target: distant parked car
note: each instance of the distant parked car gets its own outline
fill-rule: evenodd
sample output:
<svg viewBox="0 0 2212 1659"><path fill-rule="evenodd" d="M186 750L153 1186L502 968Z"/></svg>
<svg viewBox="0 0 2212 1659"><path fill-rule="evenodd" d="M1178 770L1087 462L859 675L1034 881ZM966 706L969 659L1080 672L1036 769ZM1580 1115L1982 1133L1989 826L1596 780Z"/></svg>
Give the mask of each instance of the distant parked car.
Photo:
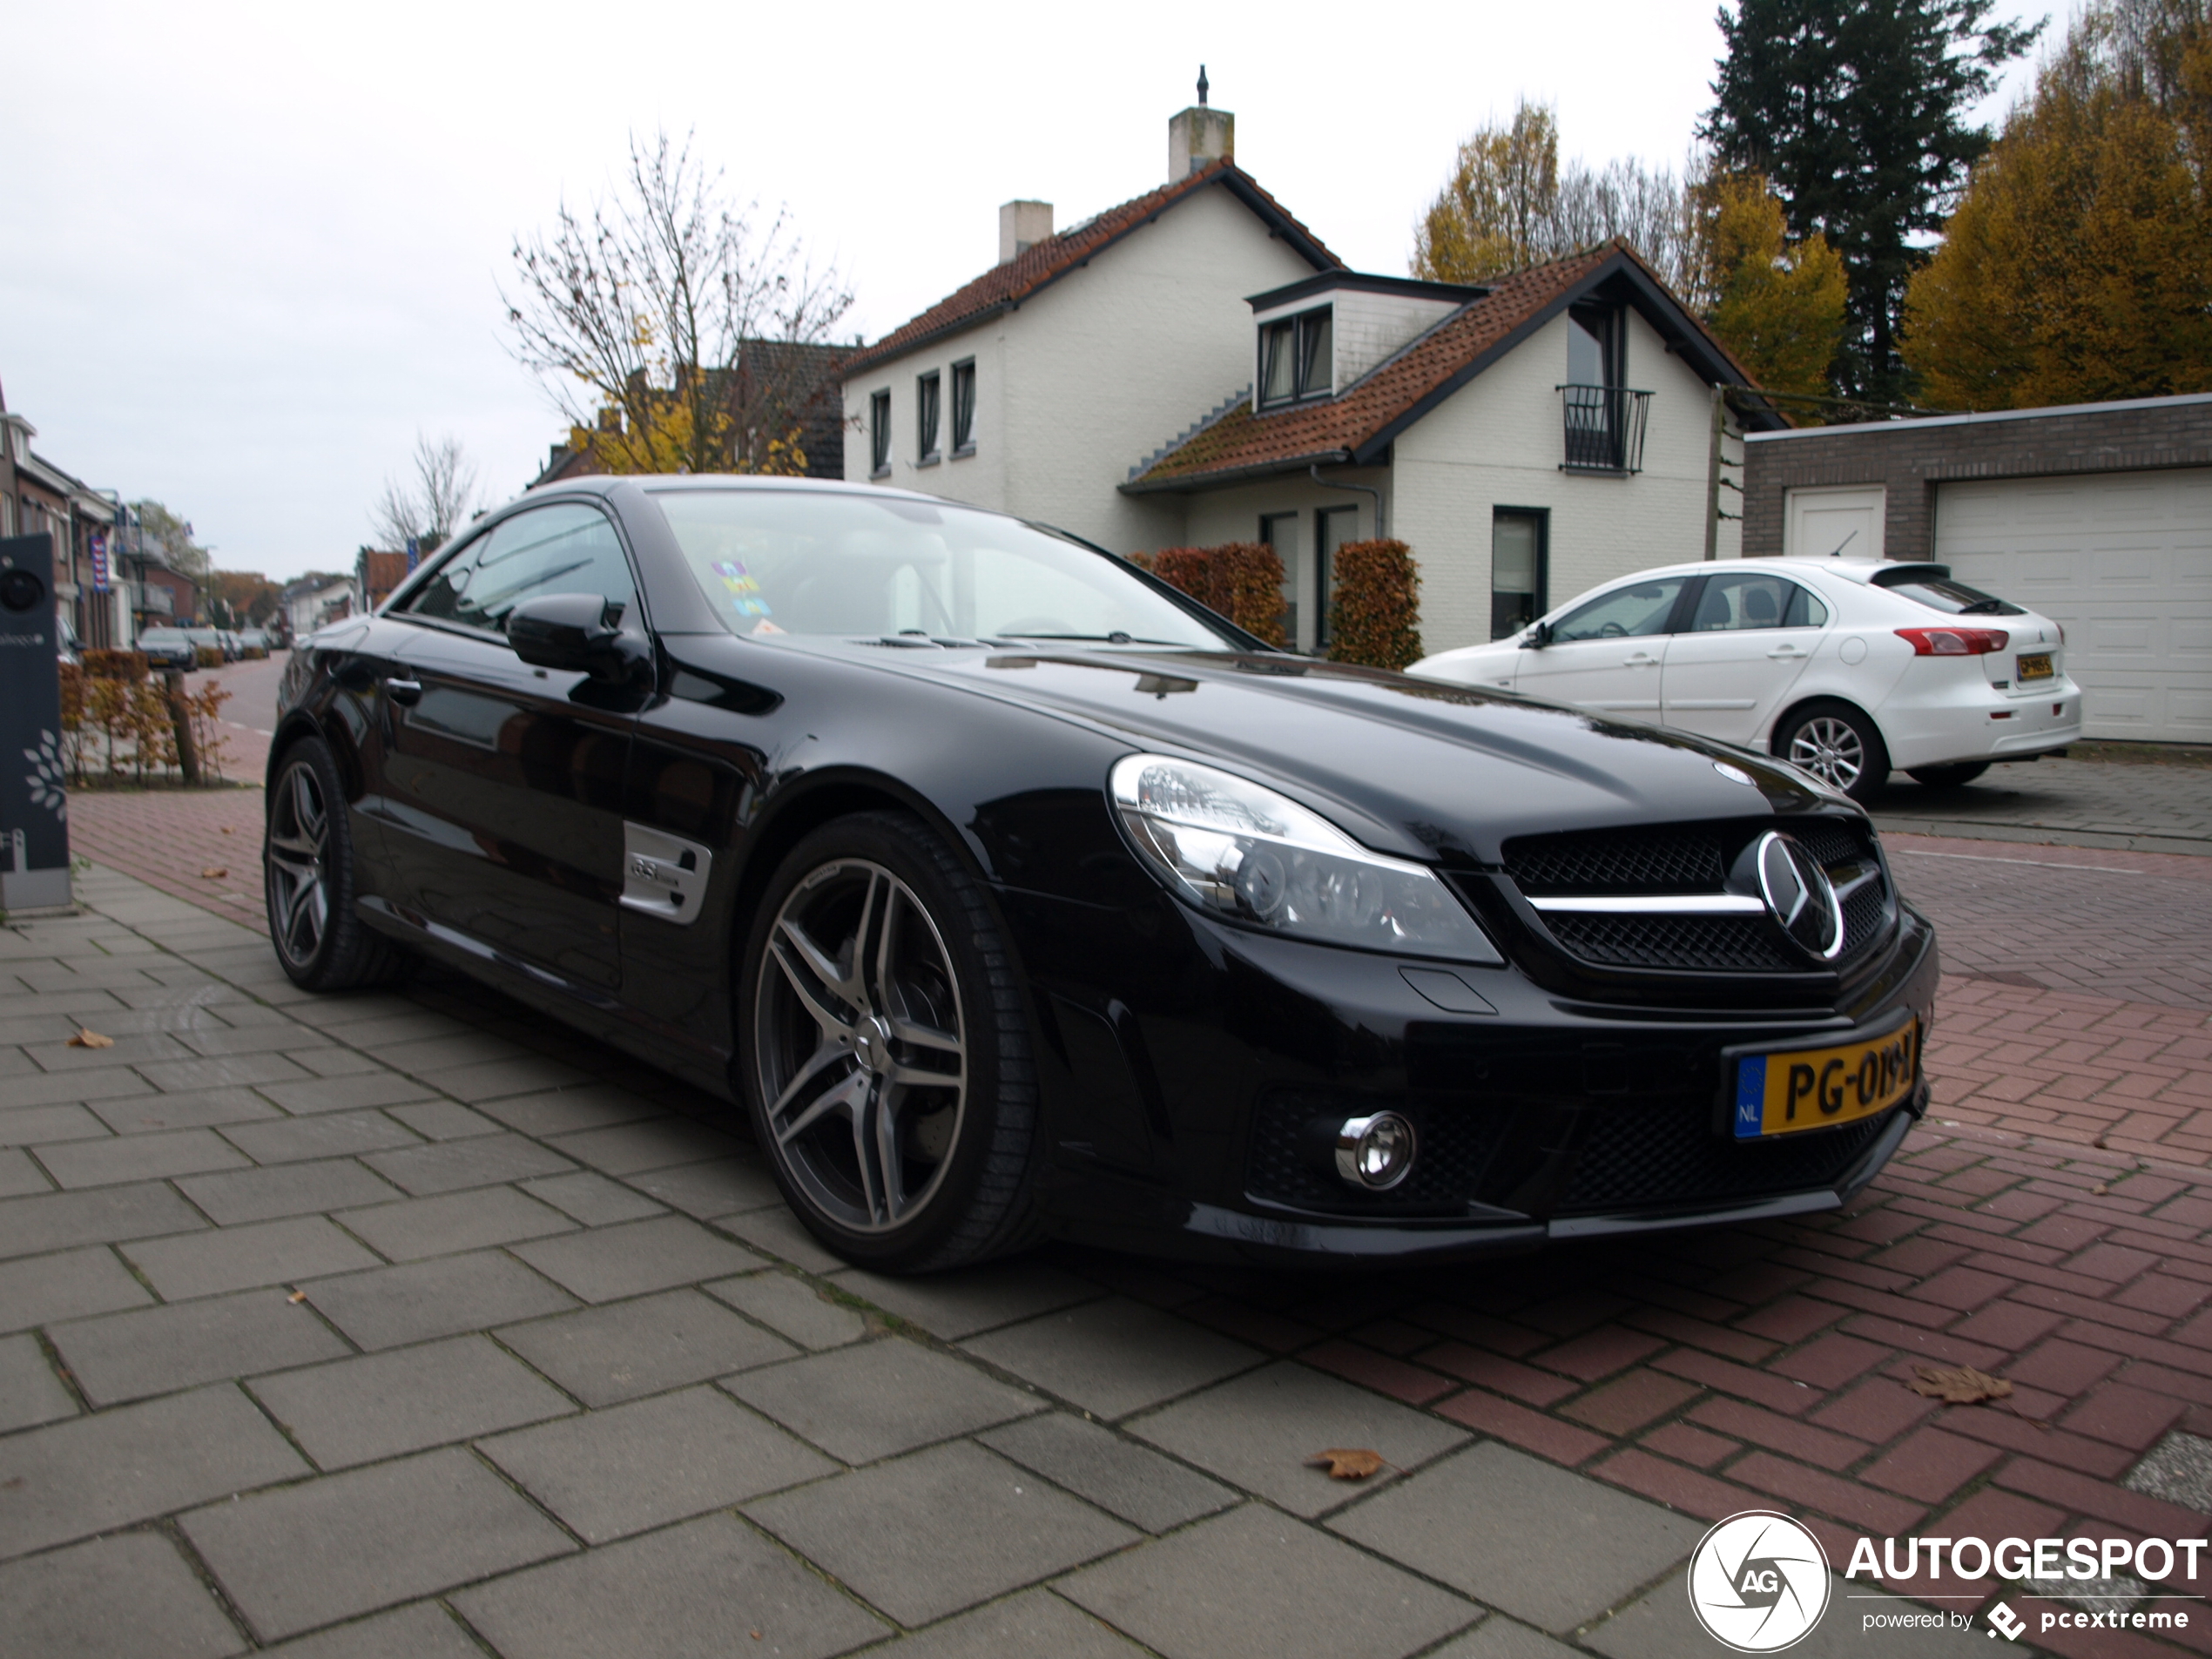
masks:
<svg viewBox="0 0 2212 1659"><path fill-rule="evenodd" d="M1411 674L1480 687L1501 687L1770 752L1862 801L1878 792L1894 765L1930 787L1964 785L1997 761L2030 759L2081 738L2082 693L2064 671L2064 631L2055 622L1957 581L1945 564L1830 558L1758 559L1725 564L1693 563L1649 570L1593 590L1507 638L1435 655L1412 664Z"/></svg>
<svg viewBox="0 0 2212 1659"><path fill-rule="evenodd" d="M135 643L135 648L148 656L156 669L176 669L189 671L195 668L198 661L196 643L185 631L172 627L155 627L142 631Z"/></svg>
<svg viewBox="0 0 2212 1659"><path fill-rule="evenodd" d="M72 666L81 666L81 643L68 617L57 615L56 635L57 663Z"/></svg>
<svg viewBox="0 0 2212 1659"><path fill-rule="evenodd" d="M235 651L224 631L210 626L189 628L183 631L197 647L215 651L220 662L226 663L235 660Z"/></svg>

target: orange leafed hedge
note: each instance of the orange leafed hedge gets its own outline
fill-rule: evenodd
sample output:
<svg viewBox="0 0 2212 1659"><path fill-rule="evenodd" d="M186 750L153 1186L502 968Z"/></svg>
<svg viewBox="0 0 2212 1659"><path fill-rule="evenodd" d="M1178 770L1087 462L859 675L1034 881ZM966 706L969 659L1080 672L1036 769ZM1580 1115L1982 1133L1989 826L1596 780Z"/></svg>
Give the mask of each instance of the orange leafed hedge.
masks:
<svg viewBox="0 0 2212 1659"><path fill-rule="evenodd" d="M1407 544L1395 539L1376 539L1345 543L1336 550L1332 563L1335 590L1330 609L1330 659L1399 671L1422 657L1419 609L1420 573Z"/></svg>
<svg viewBox="0 0 2212 1659"><path fill-rule="evenodd" d="M1235 543L1210 547L1175 547L1135 560L1144 569L1271 645L1285 645L1283 565L1275 550L1262 543Z"/></svg>
<svg viewBox="0 0 2212 1659"><path fill-rule="evenodd" d="M145 653L131 650L92 649L81 653L84 673L91 678L137 681L145 679L150 672L150 660Z"/></svg>

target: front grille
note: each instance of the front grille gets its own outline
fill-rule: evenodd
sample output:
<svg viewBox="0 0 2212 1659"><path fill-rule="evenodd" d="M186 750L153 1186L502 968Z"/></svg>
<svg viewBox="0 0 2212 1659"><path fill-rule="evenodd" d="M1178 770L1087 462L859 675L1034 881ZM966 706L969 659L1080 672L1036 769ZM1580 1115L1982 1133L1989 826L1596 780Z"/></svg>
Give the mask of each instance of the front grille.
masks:
<svg viewBox="0 0 2212 1659"><path fill-rule="evenodd" d="M1802 970L1804 961L1784 949L1772 924L1764 917L1713 917L1566 914L1547 914L1546 925L1568 951L1584 961L1601 965L1649 968L1697 969L1749 972Z"/></svg>
<svg viewBox="0 0 2212 1659"><path fill-rule="evenodd" d="M1350 1214L1463 1216L1485 1167L1503 1136L1507 1114L1502 1111L1424 1109L1397 1102L1378 1102L1291 1089L1265 1096L1254 1116L1247 1161L1247 1192L1252 1198L1305 1210ZM1353 1190L1335 1177L1323 1161L1329 1145L1318 1125L1332 1129L1345 1119L1384 1109L1399 1110L1415 1124L1417 1152L1414 1166L1400 1186L1379 1194Z"/></svg>
<svg viewBox="0 0 2212 1659"><path fill-rule="evenodd" d="M1602 1114L1590 1135L1556 1212L1572 1214L1701 1202L1746 1200L1834 1185L1879 1136L1894 1115L1888 1113L1844 1128L1745 1144L1727 1140L1714 1132L1710 1103L1691 1100L1653 1107L1624 1107Z"/></svg>
<svg viewBox="0 0 2212 1659"><path fill-rule="evenodd" d="M1723 891L1729 869L1748 845L1771 826L1794 835L1825 867L1858 869L1872 856L1866 829L1852 819L1811 815L1797 819L1521 838L1503 847L1504 867L1524 894L1532 897L1673 895ZM1741 973L1805 972L1815 967L1789 944L1769 918L1554 912L1542 913L1543 925L1568 955L1605 968ZM1878 942L1889 920L1889 895L1885 880L1878 876L1844 900L1844 946L1837 965L1846 965Z"/></svg>
<svg viewBox="0 0 2212 1659"><path fill-rule="evenodd" d="M1720 838L1704 833L1635 835L1608 833L1526 838L1508 843L1504 850L1507 870L1524 894L1533 895L1717 891L1726 873Z"/></svg>

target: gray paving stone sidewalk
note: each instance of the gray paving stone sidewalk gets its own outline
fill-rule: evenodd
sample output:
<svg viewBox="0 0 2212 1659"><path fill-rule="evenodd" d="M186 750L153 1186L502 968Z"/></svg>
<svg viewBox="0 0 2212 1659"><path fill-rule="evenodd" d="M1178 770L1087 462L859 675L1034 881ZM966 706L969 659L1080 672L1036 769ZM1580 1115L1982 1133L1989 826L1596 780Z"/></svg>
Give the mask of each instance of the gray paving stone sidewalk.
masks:
<svg viewBox="0 0 2212 1659"><path fill-rule="evenodd" d="M1966 838L2065 844L2212 856L2212 765L2068 759L1994 765L1973 784L1959 788L1928 790L1898 772L1871 809L1885 831Z"/></svg>
<svg viewBox="0 0 2212 1659"><path fill-rule="evenodd" d="M81 885L91 914L0 932L0 1652L149 1659L274 1650L305 1659L879 1652L931 1656L1542 1659L1578 1651L1630 1658L1708 1650L1690 1624L1679 1570L1702 1526L1636 1496L1195 1323L1141 1298L1142 1264L1032 1259L920 1284L852 1271L803 1235L718 1103L458 981L429 975L405 993L313 999L284 981L263 941L128 879L96 870ZM1368 1482L1334 1482L1305 1459L1337 1446L1374 1447L1392 1466ZM118 1038L111 1049L70 1048L80 1027ZM1366 1318L1357 1283L1341 1294L1347 1325Z"/></svg>

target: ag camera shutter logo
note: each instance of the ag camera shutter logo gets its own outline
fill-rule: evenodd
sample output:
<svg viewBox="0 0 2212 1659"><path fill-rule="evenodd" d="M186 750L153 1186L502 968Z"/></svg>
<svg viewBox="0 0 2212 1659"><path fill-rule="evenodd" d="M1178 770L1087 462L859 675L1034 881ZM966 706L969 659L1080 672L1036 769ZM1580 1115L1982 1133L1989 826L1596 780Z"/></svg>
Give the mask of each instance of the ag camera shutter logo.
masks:
<svg viewBox="0 0 2212 1659"><path fill-rule="evenodd" d="M1788 1649L1810 1633L1825 1610L1831 1582L1824 1552L1815 1536L1791 1518L1774 1512L1750 1511L1731 1516L1708 1530L1693 1554L1687 1581L1692 1612L1707 1632L1723 1645L1741 1652L1764 1654Z"/></svg>

